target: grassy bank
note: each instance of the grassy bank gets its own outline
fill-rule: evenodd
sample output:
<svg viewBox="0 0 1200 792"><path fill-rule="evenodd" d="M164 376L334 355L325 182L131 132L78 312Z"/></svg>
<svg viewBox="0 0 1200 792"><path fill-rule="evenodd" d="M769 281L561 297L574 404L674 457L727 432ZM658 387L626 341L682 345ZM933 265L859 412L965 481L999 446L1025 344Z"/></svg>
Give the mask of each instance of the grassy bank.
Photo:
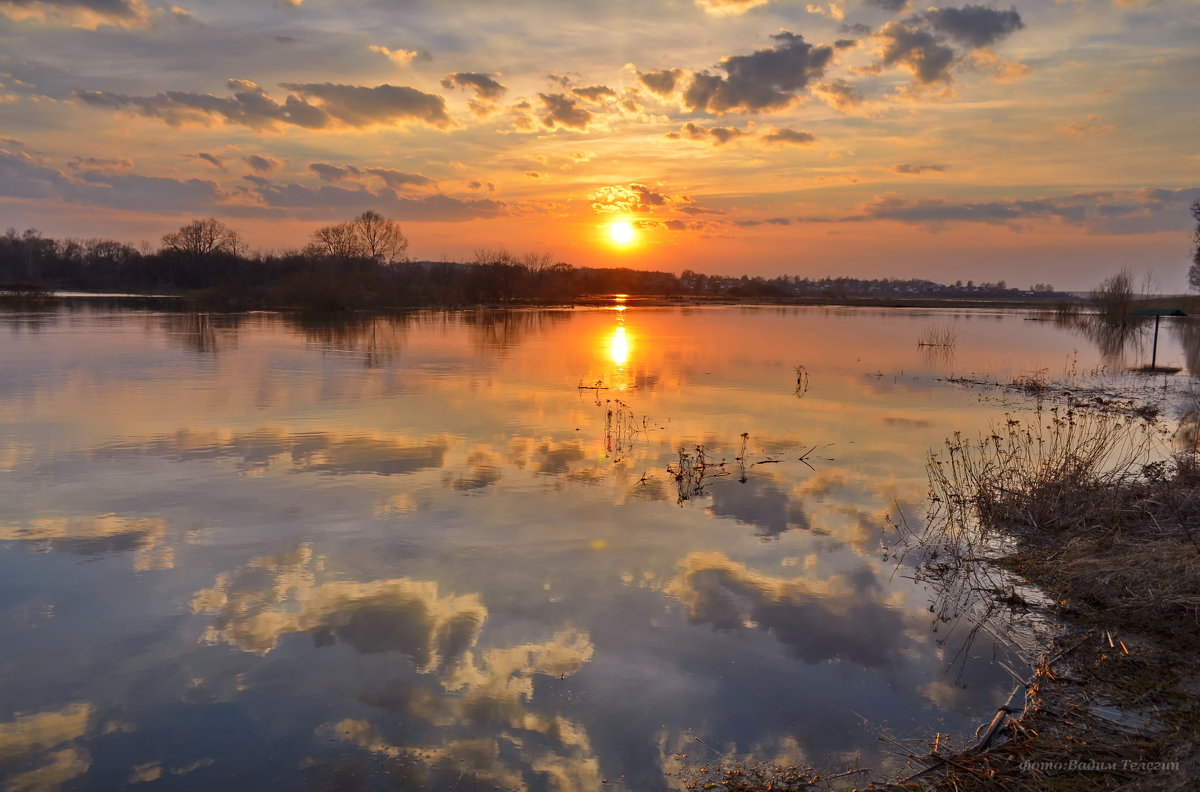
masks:
<svg viewBox="0 0 1200 792"><path fill-rule="evenodd" d="M1034 675L1015 687L1013 697L973 746L937 749L920 758L928 768L904 780L875 788L1048 790L1069 789L1194 789L1200 786L1200 618L1200 460L1193 444L1164 455L1162 428L1135 416L1079 410L1068 405L1023 422L1012 418L987 437L972 441L956 436L929 463L933 512L924 532L909 539L919 556L918 573L942 592L942 608L965 607L975 597L976 612L1001 624L1029 622L1035 610L1046 609L1054 619L1039 633L1043 646ZM1031 605L1032 590L1046 594L1044 609Z"/></svg>

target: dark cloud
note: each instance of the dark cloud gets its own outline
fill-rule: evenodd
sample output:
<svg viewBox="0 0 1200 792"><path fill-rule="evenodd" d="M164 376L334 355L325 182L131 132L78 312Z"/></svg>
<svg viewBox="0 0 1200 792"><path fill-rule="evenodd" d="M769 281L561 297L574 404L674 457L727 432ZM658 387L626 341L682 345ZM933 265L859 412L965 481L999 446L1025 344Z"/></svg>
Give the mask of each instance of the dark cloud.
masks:
<svg viewBox="0 0 1200 792"><path fill-rule="evenodd" d="M859 213L842 219L847 222L885 219L912 225L936 228L955 223L981 223L1016 227L1032 221L1056 221L1085 229L1092 234L1134 234L1187 229L1190 223L1189 205L1200 198L1200 188L1159 189L1146 188L1141 190L1079 193L1063 197L981 202L958 202L941 199L909 200L897 197L882 197L864 206Z"/></svg>
<svg viewBox="0 0 1200 792"><path fill-rule="evenodd" d="M67 167L73 170L121 170L126 171L131 170L134 164L132 160L121 158L103 158L74 156L67 163Z"/></svg>
<svg viewBox="0 0 1200 792"><path fill-rule="evenodd" d="M865 5L872 6L894 13L902 12L908 6L909 0L865 0Z"/></svg>
<svg viewBox="0 0 1200 792"><path fill-rule="evenodd" d="M667 96L674 92L676 87L680 85L684 75L683 69L667 69L638 74L638 80L651 91L662 96Z"/></svg>
<svg viewBox="0 0 1200 792"><path fill-rule="evenodd" d="M955 60L955 52L942 38L922 28L912 27L906 24L891 22L880 29L876 36L883 44L882 63L888 66L903 66L909 69L917 82L926 85L941 82L947 83L951 81L950 68Z"/></svg>
<svg viewBox="0 0 1200 792"><path fill-rule="evenodd" d="M460 88L466 90L472 90L478 98L490 101L496 101L503 97L507 90L505 86L486 74L471 72L456 72L448 75L441 81L441 85L448 89Z"/></svg>
<svg viewBox="0 0 1200 792"><path fill-rule="evenodd" d="M671 139L685 139L703 141L710 141L717 145L721 145L738 138L749 135L746 131L732 127L715 127L707 128L689 121L681 127L681 131L669 133L667 137Z"/></svg>
<svg viewBox="0 0 1200 792"><path fill-rule="evenodd" d="M613 89L603 85L594 85L585 87L577 88L572 89L572 93L589 101L595 102L599 102L609 98L615 98L618 96L617 92Z"/></svg>
<svg viewBox="0 0 1200 792"><path fill-rule="evenodd" d="M765 142L782 144L805 145L813 143L816 139L814 135L806 131L796 130L788 128L778 128L761 137Z"/></svg>
<svg viewBox="0 0 1200 792"><path fill-rule="evenodd" d="M847 49L854 47L859 43L857 39L837 39L834 43L834 48L838 50Z"/></svg>
<svg viewBox="0 0 1200 792"><path fill-rule="evenodd" d="M324 181L332 182L336 182L361 175L362 172L356 167L351 165L336 165L317 162L309 164L308 168Z"/></svg>
<svg viewBox="0 0 1200 792"><path fill-rule="evenodd" d="M909 174L913 175L928 172L943 172L947 170L949 166L935 163L904 163L893 166L892 171L901 174Z"/></svg>
<svg viewBox="0 0 1200 792"><path fill-rule="evenodd" d="M840 78L835 78L816 87L812 90L825 102L836 109L843 111L849 111L865 102L865 96L857 86Z"/></svg>
<svg viewBox="0 0 1200 792"><path fill-rule="evenodd" d="M538 95L543 104L542 122L546 127L553 128L557 126L567 127L575 129L586 129L593 118L593 114L584 108L577 106L576 101L561 93L551 94L538 93Z"/></svg>
<svg viewBox="0 0 1200 792"><path fill-rule="evenodd" d="M261 155L251 154L242 159L254 170L261 173L272 173L280 168L281 164L279 161L269 157Z"/></svg>
<svg viewBox="0 0 1200 792"><path fill-rule="evenodd" d="M718 68L725 72L724 76L703 71L694 75L684 94L684 104L691 110L714 113L739 112L753 113L779 109L789 104L811 82L821 77L833 58L834 48L824 45L813 46L800 35L784 31L771 37L778 43L772 47L760 49L749 55L731 56L722 60Z"/></svg>
<svg viewBox="0 0 1200 792"><path fill-rule="evenodd" d="M201 152L195 155L199 159L204 161L223 171L225 168L224 160L218 156L207 152Z"/></svg>
<svg viewBox="0 0 1200 792"><path fill-rule="evenodd" d="M231 97L168 90L151 96L138 97L102 91L74 91L73 97L87 104L121 110L160 120L174 126L190 123L209 123L214 119L258 129L271 129L288 125L317 129L341 125L360 127L381 123L416 121L440 128L451 126L443 98L411 88L384 84L372 87L328 83L316 84L285 83L281 86L292 92L282 103L274 99L255 83L242 80L228 80L227 85L234 92Z"/></svg>
<svg viewBox="0 0 1200 792"><path fill-rule="evenodd" d="M422 186L434 184L433 180L422 175L404 172L389 168L374 167L366 168L364 172L382 179L387 187L394 189L406 186Z"/></svg>
<svg viewBox="0 0 1200 792"><path fill-rule="evenodd" d="M769 218L760 220L756 219L750 219L734 221L734 225L740 227L751 227L763 225L769 225L788 226L792 222L789 218L779 217Z"/></svg>
<svg viewBox="0 0 1200 792"><path fill-rule="evenodd" d="M712 487L712 503L709 510L714 516L731 517L741 523L756 526L758 536L776 538L790 528L809 529L810 522L800 503L792 501L786 492L775 484L759 479L751 479L745 482L729 480L719 482Z"/></svg>
<svg viewBox="0 0 1200 792"><path fill-rule="evenodd" d="M951 82L951 68L959 58L949 41L971 50L990 46L1025 26L1016 10L1000 11L977 5L960 7L934 8L922 14L916 14L900 22L889 22L873 35L883 44L882 65L905 67L911 71L917 83L925 85Z"/></svg>
<svg viewBox="0 0 1200 792"><path fill-rule="evenodd" d="M960 8L951 7L930 9L925 16L931 26L962 45L974 49L990 46L994 43L1023 28L1024 24L1015 8L1007 11L1001 11L978 5L968 5Z"/></svg>
<svg viewBox="0 0 1200 792"><path fill-rule="evenodd" d="M421 221L460 222L478 218L494 217L503 214L506 208L504 203L488 199L455 198L440 193L421 197L403 197L388 189L375 191L360 187L344 187L330 185L315 187L293 183L277 184L255 177L246 177L247 184L253 185L246 190L267 207L318 218L349 215L368 210L378 211L399 221Z"/></svg>
<svg viewBox="0 0 1200 792"><path fill-rule="evenodd" d="M149 24L151 13L144 0L3 0L0 4L0 15L21 17L38 16L67 22L81 27L92 28L100 24L124 27L142 27Z"/></svg>
<svg viewBox="0 0 1200 792"><path fill-rule="evenodd" d="M854 23L840 26L840 32L861 37L869 36L875 31L871 26L861 23Z"/></svg>
<svg viewBox="0 0 1200 792"><path fill-rule="evenodd" d="M822 663L831 660L847 661L870 669L895 665L908 626L902 613L882 603L884 592L874 574L867 567L822 581L803 577L792 579L769 577L716 552L695 552L683 559L679 574L667 585L666 592L684 605L690 622L711 624L714 629L734 631L757 629L770 633L798 659L807 663Z"/></svg>
<svg viewBox="0 0 1200 792"><path fill-rule="evenodd" d="M242 201L230 202L235 194L208 180L152 177L110 170L79 170L69 178L63 173L42 164L27 155L0 151L0 197L55 200L69 203L148 212L210 214L242 216L284 214L322 219L361 212L372 208L396 219L455 222L504 214L505 204L489 199L461 199L439 194L417 198L402 197L389 189L373 191L360 187L310 187L296 184L278 185L256 174L243 177L244 186L238 189Z"/></svg>
<svg viewBox="0 0 1200 792"><path fill-rule="evenodd" d="M320 100L322 109L332 117L349 126L358 127L401 120L419 121L438 128L444 128L451 125L443 98L408 87L383 84L373 87L327 83L282 83L281 87L294 92L303 97Z"/></svg>

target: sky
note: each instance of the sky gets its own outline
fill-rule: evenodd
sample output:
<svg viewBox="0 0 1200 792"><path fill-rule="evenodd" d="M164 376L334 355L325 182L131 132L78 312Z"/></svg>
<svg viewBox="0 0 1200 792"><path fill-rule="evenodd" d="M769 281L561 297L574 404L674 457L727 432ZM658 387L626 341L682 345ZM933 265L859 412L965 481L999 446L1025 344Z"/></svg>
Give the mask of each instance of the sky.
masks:
<svg viewBox="0 0 1200 792"><path fill-rule="evenodd" d="M106 237L156 247L162 235L197 217L217 217L262 251L301 248L315 229L372 209L401 224L414 258L464 260L483 248L543 254L577 265L743 274L993 281L1084 290L1124 267L1158 291L1184 291L1191 254L1191 203L1200 197L1200 19L1195 0L1079 0L923 5L913 0L452 0L178 0L0 0L0 227L35 228L55 237Z"/></svg>

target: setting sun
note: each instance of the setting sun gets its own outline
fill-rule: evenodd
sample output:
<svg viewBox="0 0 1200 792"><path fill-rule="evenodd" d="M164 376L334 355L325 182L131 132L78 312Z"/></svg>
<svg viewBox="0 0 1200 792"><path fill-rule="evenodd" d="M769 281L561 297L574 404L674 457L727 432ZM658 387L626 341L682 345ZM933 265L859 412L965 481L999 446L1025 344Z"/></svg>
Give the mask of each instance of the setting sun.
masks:
<svg viewBox="0 0 1200 792"><path fill-rule="evenodd" d="M625 247L634 244L637 240L638 234L632 222L628 221L615 221L608 224L606 229L610 242L617 246Z"/></svg>

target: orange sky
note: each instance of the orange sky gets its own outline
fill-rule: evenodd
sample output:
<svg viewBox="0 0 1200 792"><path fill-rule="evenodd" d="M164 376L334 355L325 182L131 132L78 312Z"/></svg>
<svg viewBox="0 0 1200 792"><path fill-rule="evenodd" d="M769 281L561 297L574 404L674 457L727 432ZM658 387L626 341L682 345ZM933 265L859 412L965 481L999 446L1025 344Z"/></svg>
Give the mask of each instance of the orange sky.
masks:
<svg viewBox="0 0 1200 792"><path fill-rule="evenodd" d="M468 258L478 247L543 252L572 263L712 272L992 280L1085 289L1122 266L1153 277L1158 289L1182 290L1190 252L1190 202L1200 197L1195 5L1184 0L922 6L900 0L806 3L783 0L658 0L597 4L576 0L438 3L433 0L282 0L272 5L215 0L168 6L137 0L0 0L0 224L63 236L103 236L151 243L193 217L217 216L262 248L301 247L314 227L372 209L401 222L417 259ZM606 229L612 221L633 223L636 239L616 245Z"/></svg>

